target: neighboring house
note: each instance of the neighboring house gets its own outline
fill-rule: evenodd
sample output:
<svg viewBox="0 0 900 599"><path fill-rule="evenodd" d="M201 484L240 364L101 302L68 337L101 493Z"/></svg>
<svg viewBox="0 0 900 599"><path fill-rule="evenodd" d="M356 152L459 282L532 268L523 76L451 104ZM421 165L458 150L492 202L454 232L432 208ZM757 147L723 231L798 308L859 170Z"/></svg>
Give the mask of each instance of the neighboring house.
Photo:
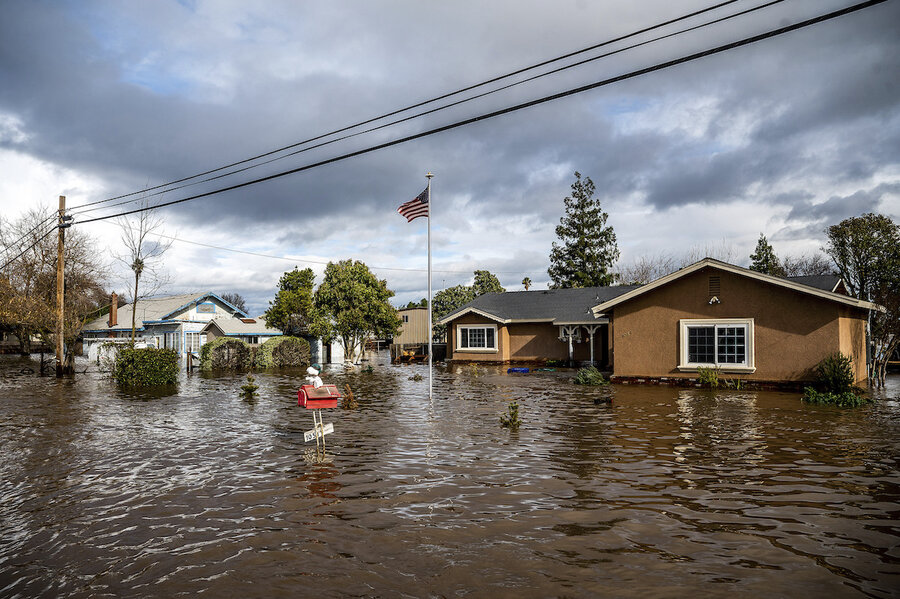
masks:
<svg viewBox="0 0 900 599"><path fill-rule="evenodd" d="M812 379L815 366L827 355L839 351L852 357L856 382L863 383L866 378L866 319L874 304L849 297L837 277L805 277L788 279L767 275L707 258L644 286L520 292L484 295L439 322L449 326L448 358L463 361L535 361L573 357L575 361L595 361L612 370L614 380L671 380L696 378L699 367L716 367L726 376L766 383L797 383ZM585 303L589 303L588 314L583 313Z"/></svg>
<svg viewBox="0 0 900 599"><path fill-rule="evenodd" d="M484 294L438 321L448 326L447 353L448 360L461 361L523 362L553 360L570 360L608 365L610 357L608 342L609 319L595 317L590 308L632 290L635 286L617 286L492 293Z"/></svg>
<svg viewBox="0 0 900 599"><path fill-rule="evenodd" d="M393 337L393 343L398 345L411 344L428 344L428 307L413 307L411 308L403 308L396 310L401 321L401 327L399 333Z"/></svg>
<svg viewBox="0 0 900 599"><path fill-rule="evenodd" d="M212 341L219 337L228 337L240 339L251 345L256 345L264 343L273 337L282 336L282 331L267 327L264 317L252 318L242 317L235 314L229 317L214 318L201 331L207 341Z"/></svg>
<svg viewBox="0 0 900 599"><path fill-rule="evenodd" d="M206 334L202 331L213 319L225 321L232 319L247 318L248 315L213 293L208 292L138 300L137 305L135 343L141 346L174 349L182 360L189 353L199 353L200 348L206 341ZM110 313L85 325L83 331L84 351L91 360L98 360L100 347L107 342L127 343L131 337L133 304L127 304L121 307L117 306L118 298L113 294Z"/></svg>

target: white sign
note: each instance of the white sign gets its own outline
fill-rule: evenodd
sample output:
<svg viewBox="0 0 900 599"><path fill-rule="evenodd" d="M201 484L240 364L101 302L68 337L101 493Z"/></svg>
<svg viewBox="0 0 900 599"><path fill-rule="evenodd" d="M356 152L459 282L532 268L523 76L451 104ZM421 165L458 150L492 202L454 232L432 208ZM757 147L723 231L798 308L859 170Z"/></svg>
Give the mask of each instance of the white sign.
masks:
<svg viewBox="0 0 900 599"><path fill-rule="evenodd" d="M310 441L316 438L318 432L318 435L324 437L324 435L329 434L334 432L334 428L333 423L327 423L321 429L318 427L315 429L308 431L304 432L304 442Z"/></svg>

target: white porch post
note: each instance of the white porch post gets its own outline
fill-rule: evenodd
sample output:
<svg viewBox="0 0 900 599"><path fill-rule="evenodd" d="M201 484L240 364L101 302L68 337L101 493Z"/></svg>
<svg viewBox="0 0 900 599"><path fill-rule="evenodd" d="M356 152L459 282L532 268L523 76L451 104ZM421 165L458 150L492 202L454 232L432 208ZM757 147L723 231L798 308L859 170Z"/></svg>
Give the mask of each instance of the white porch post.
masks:
<svg viewBox="0 0 900 599"><path fill-rule="evenodd" d="M599 325L586 325L585 327L589 334L590 344L590 364L595 366L594 351L594 336L597 330L600 328Z"/></svg>

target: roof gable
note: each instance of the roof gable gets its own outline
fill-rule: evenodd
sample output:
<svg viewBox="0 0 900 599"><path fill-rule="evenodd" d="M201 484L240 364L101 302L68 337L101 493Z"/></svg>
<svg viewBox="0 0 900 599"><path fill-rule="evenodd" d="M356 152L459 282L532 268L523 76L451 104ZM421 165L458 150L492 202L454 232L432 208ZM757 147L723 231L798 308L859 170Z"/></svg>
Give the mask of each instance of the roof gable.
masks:
<svg viewBox="0 0 900 599"><path fill-rule="evenodd" d="M760 281L761 282L789 289L824 299L866 310L879 309L876 305L865 301L784 278L761 273L709 258L706 258L668 275L659 278L648 284L634 289L629 292L596 305L591 309L595 315L599 315L617 305L628 301L702 269L706 267L710 267Z"/></svg>

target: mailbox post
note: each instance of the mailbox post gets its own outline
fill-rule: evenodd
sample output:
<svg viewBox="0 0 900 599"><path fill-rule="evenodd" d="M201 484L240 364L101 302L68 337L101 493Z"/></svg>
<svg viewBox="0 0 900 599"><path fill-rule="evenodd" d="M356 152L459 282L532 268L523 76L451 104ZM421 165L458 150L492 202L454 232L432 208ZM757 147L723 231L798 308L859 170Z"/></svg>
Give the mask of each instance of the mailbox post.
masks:
<svg viewBox="0 0 900 599"><path fill-rule="evenodd" d="M323 422L320 409L336 408L342 396L335 385L323 385L317 388L312 385L302 385L298 391L298 405L313 411L314 428L303 436L305 441L315 438L318 451L320 436L322 440L322 452L325 448L325 435L334 431L331 422L326 426Z"/></svg>

